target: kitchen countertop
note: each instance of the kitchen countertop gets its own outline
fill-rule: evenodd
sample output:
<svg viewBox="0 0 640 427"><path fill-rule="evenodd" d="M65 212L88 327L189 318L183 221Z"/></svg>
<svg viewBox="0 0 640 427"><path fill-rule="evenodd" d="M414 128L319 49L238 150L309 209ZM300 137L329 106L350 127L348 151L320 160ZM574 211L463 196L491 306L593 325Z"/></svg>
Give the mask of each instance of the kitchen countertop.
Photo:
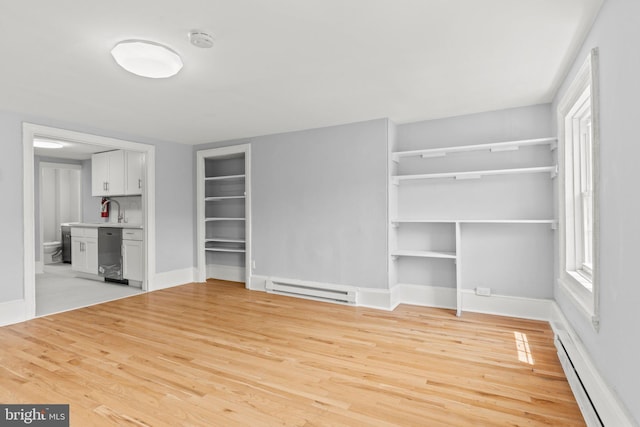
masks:
<svg viewBox="0 0 640 427"><path fill-rule="evenodd" d="M126 223L113 223L109 222L95 223L83 223L80 222L76 223L66 223L60 225L73 227L94 228L103 228L105 227L129 229L141 229L144 227L140 224Z"/></svg>

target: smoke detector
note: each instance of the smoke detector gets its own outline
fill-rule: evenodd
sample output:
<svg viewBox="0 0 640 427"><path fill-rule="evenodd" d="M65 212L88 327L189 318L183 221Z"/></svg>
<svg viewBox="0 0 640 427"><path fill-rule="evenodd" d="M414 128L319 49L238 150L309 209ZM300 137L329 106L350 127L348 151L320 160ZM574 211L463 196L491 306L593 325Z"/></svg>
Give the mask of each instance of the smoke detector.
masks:
<svg viewBox="0 0 640 427"><path fill-rule="evenodd" d="M191 44L197 47L202 48L211 48L214 43L214 38L209 34L205 32L198 30L192 30L189 34L189 39Z"/></svg>

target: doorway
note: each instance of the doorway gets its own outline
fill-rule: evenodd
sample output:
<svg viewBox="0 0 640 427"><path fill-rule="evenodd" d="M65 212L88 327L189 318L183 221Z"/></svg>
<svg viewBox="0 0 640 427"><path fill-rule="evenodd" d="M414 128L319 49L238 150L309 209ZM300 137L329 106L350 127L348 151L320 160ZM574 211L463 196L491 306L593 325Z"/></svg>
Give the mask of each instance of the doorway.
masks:
<svg viewBox="0 0 640 427"><path fill-rule="evenodd" d="M142 153L145 159L143 171L145 188L142 193L140 215L143 226L142 231L144 244L142 249L144 278L141 285L143 291L152 290L155 271L155 146L138 143L28 123L23 123L23 154L24 236L24 294L26 318L31 319L39 315L36 311L36 271L43 266L43 227L36 209L36 186L35 161L34 139L45 139L63 142L67 153L84 153L85 159L88 154L111 150L124 150ZM65 308L77 308L99 302L94 300L80 300L77 306ZM64 283L69 283L68 277L65 278L66 271L61 274ZM54 154L62 159L68 154ZM115 299L106 296L104 300ZM39 262L35 262L39 253Z"/></svg>

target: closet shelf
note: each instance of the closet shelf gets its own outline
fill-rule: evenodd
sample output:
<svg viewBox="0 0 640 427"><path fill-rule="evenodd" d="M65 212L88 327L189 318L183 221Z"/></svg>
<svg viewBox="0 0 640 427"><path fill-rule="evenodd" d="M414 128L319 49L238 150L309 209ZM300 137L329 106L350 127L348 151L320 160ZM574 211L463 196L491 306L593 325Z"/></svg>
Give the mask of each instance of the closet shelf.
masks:
<svg viewBox="0 0 640 427"><path fill-rule="evenodd" d="M244 199L247 197L244 195L240 195L242 196L229 196L209 197L205 197L205 199L203 199L207 202L214 201L219 201L237 199Z"/></svg>
<svg viewBox="0 0 640 427"><path fill-rule="evenodd" d="M390 221L392 224L413 223L459 223L463 224L467 223L472 224L472 223L483 224L552 224L556 224L558 220L552 219L481 219L477 220L469 219L426 219L395 219Z"/></svg>
<svg viewBox="0 0 640 427"><path fill-rule="evenodd" d="M456 259L456 252L440 251L427 251L405 250L395 250L391 252L391 257L410 257L431 258L435 258Z"/></svg>
<svg viewBox="0 0 640 427"><path fill-rule="evenodd" d="M205 177L205 181L210 181L231 180L239 180L244 179L246 175L242 174L238 174L240 175L229 175L221 176L209 177Z"/></svg>
<svg viewBox="0 0 640 427"><path fill-rule="evenodd" d="M402 181L415 180L432 179L453 178L458 180L467 179L477 179L484 176L495 175L509 175L535 173L549 173L553 179L557 174L557 166L552 166L535 167L523 168L505 169L491 170L469 171L427 174L407 175L402 175L392 176L392 182L397 185Z"/></svg>
<svg viewBox="0 0 640 427"><path fill-rule="evenodd" d="M213 217L209 218L205 218L205 222L220 221L245 221L245 218L228 218L216 217Z"/></svg>
<svg viewBox="0 0 640 427"><path fill-rule="evenodd" d="M239 253L245 253L246 251L245 249L225 248L207 247L206 246L205 251L210 252L220 252Z"/></svg>
<svg viewBox="0 0 640 427"><path fill-rule="evenodd" d="M460 146L438 148L396 152L392 153L392 161L399 162L402 157L421 157L425 158L436 157L442 157L451 153L490 150L489 151L493 152L518 150L520 147L542 145L549 145L552 150L557 147L557 137L548 137L546 138L532 139L494 143Z"/></svg>
<svg viewBox="0 0 640 427"><path fill-rule="evenodd" d="M211 237L209 238L205 238L205 243L211 242L228 243L246 243L246 239L235 239L223 238Z"/></svg>

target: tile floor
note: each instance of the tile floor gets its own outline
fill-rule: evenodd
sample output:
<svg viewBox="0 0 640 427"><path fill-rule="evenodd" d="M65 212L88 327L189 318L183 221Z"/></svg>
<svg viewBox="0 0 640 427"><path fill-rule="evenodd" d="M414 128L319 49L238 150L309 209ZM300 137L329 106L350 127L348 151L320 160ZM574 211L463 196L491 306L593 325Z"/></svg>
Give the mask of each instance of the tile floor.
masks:
<svg viewBox="0 0 640 427"><path fill-rule="evenodd" d="M41 316L83 307L142 293L141 289L124 285L109 283L77 277L71 269L71 264L60 263L44 265L44 274L36 274L36 316Z"/></svg>

